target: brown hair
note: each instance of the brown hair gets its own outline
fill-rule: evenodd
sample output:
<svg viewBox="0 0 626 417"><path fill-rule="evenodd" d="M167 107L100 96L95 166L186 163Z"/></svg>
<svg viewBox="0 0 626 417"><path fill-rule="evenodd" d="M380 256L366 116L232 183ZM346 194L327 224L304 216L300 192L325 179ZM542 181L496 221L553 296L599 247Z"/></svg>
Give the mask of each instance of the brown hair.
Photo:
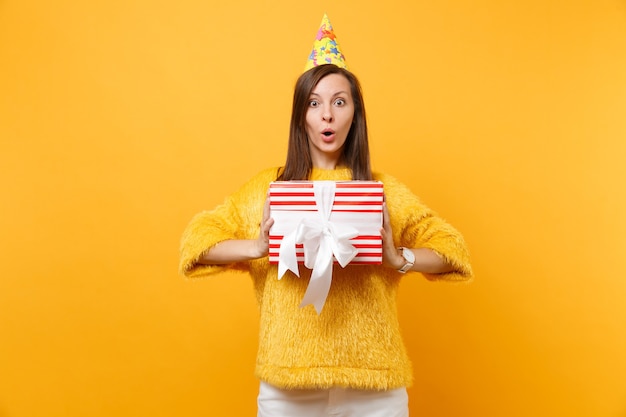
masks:
<svg viewBox="0 0 626 417"><path fill-rule="evenodd" d="M344 145L341 162L352 170L352 180L372 180L370 161L367 128L365 109L359 80L351 72L332 64L325 64L313 68L302 74L297 80L294 91L290 130L286 162L277 180L308 180L312 169L312 162L306 130L306 116L311 92L321 79L331 74L341 74L348 80L351 87L351 93L354 104L354 113L353 122Z"/></svg>

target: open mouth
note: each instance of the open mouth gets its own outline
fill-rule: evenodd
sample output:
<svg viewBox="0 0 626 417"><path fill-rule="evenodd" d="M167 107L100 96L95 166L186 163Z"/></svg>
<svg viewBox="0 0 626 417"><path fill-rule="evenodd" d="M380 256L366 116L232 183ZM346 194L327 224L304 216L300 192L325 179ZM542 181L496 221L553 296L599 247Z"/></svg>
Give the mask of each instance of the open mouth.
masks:
<svg viewBox="0 0 626 417"><path fill-rule="evenodd" d="M329 137L333 135L335 132L331 129L327 129L322 132L322 133L325 137Z"/></svg>

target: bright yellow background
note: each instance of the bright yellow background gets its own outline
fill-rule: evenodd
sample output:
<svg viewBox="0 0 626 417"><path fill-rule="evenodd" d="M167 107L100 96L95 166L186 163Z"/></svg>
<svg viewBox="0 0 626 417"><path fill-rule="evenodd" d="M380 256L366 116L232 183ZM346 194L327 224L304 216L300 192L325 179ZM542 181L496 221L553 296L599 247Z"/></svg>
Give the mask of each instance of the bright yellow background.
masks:
<svg viewBox="0 0 626 417"><path fill-rule="evenodd" d="M477 278L470 286L429 283L418 276L406 277L401 293L401 319L417 379L410 393L412 416L626 416L626 194L626 3L617 0L441 1L260 2L251 0L166 2L141 0L83 1L2 0L0 8L0 416L254 416L257 382L253 375L258 320L250 283L242 274L189 283L177 275L178 245L182 230L195 212L214 206L260 169L284 162L293 83L303 67L324 11L328 13L350 67L363 81L370 125L374 168L396 175L466 235Z"/></svg>

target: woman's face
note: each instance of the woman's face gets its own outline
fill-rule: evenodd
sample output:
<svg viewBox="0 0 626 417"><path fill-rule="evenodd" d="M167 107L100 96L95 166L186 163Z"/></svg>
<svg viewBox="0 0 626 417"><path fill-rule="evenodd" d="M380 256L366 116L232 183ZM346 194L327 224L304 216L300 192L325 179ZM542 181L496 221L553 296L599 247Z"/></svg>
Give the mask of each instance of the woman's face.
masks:
<svg viewBox="0 0 626 417"><path fill-rule="evenodd" d="M330 74L320 80L310 94L306 116L306 129L313 166L325 169L334 169L340 161L342 151L354 117L354 104L351 92L351 87L347 78L340 74Z"/></svg>

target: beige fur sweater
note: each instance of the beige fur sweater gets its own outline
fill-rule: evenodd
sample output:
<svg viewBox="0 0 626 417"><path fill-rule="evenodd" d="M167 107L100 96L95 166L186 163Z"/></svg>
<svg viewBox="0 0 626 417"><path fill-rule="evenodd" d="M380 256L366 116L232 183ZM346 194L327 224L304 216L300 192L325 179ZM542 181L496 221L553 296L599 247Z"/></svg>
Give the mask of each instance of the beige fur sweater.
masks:
<svg viewBox="0 0 626 417"><path fill-rule="evenodd" d="M277 167L259 173L214 210L201 212L192 219L183 234L181 245L180 271L188 278L201 277L221 272L228 268L246 271L251 276L260 312L260 327L256 374L262 380L281 388L325 388L336 386L364 389L390 389L411 385L412 369L402 338L397 315L396 294L402 274L383 266L348 266L343 269L335 264L332 283L326 303L319 316L311 305L299 308L311 273L301 265L301 278L288 271L281 280L277 280L277 265L270 265L267 258L224 266L197 265L196 261L204 251L221 241L229 239L255 239L259 232L259 223L270 182L276 179ZM457 281L472 279L468 252L462 236L452 227L421 203L409 189L391 176L376 173L373 178L383 183L396 246L431 248L455 266L455 272L428 278ZM351 180L350 169L325 170L314 169L310 180Z"/></svg>

